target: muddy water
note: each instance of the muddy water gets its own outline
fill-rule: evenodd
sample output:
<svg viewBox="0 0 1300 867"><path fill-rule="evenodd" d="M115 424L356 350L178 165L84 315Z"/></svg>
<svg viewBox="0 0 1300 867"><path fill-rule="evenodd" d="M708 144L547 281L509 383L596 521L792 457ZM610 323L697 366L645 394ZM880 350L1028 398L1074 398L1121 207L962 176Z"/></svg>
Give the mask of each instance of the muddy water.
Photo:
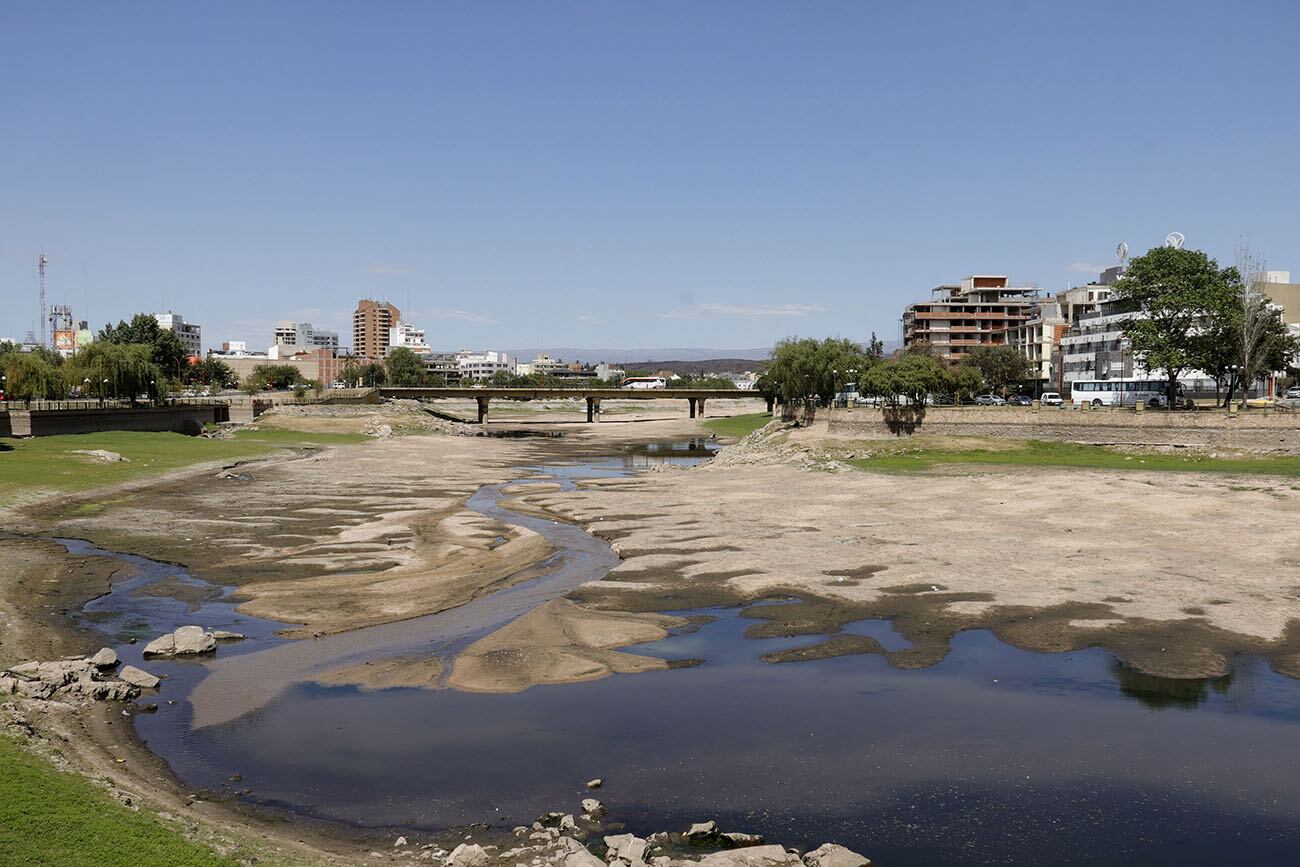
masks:
<svg viewBox="0 0 1300 867"><path fill-rule="evenodd" d="M149 669L170 675L161 696L178 702L135 720L140 735L191 785L225 791L251 789L247 799L306 815L372 827L436 829L467 822L524 823L545 810L575 808L585 779L601 775L612 819L642 832L710 818L796 846L835 840L862 851L884 867L945 864L1294 864L1300 833L1300 683L1275 674L1259 659L1239 659L1227 678L1172 682L1126 670L1101 650L1052 655L1017 651L984 632L963 633L944 662L924 671L898 671L872 655L771 666L758 657L811 639L744 639L745 620L733 610L706 611L716 621L633 650L672 659L703 659L699 666L498 695L405 689L370 692L303 682L316 657L295 648L323 648L331 666L398 648L445 654L530 606L580 573L613 565L607 547L584 532L543 521L538 529L565 543L548 575L445 614L315 642L284 643L269 634L275 625L243 617L198 585L185 603L141 595L151 582L185 574L175 567L129 558L141 572L85 613L114 635L157 634L152 626L194 622L246 632L255 639L222 647L212 671L202 662L149 663ZM235 669L267 684L253 712L194 730L189 701ZM532 468L566 484L576 476L625 473L648 454L585 464ZM893 649L907 645L885 622L868 621L848 627ZM497 510L495 490L484 489L474 507ZM532 519L499 511L493 516L530 527ZM130 661L139 645L119 648Z"/></svg>

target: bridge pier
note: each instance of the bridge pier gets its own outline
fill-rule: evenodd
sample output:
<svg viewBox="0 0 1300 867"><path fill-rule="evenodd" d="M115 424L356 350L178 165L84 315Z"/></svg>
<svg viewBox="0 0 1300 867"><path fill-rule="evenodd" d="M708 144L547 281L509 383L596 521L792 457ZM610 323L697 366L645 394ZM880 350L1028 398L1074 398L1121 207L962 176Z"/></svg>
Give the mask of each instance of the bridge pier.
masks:
<svg viewBox="0 0 1300 867"><path fill-rule="evenodd" d="M696 398L688 398L689 408L689 418L696 418L697 413Z"/></svg>
<svg viewBox="0 0 1300 867"><path fill-rule="evenodd" d="M587 413L587 423L595 423L599 422L599 417L601 398L595 397L586 397Z"/></svg>
<svg viewBox="0 0 1300 867"><path fill-rule="evenodd" d="M487 425L489 417L489 398L484 396L477 396L478 420L478 424Z"/></svg>
<svg viewBox="0 0 1300 867"><path fill-rule="evenodd" d="M706 399L702 397L698 399L698 405L699 417L703 418L705 415L705 407Z"/></svg>
<svg viewBox="0 0 1300 867"><path fill-rule="evenodd" d="M766 399L767 409L767 413L775 418L775 401L774 397L769 397Z"/></svg>

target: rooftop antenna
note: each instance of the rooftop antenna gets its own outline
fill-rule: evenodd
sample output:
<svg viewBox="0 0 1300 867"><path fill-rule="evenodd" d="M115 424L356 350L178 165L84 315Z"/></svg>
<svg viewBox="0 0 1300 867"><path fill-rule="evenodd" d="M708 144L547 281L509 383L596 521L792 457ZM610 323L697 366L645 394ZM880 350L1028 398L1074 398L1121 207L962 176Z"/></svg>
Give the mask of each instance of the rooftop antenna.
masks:
<svg viewBox="0 0 1300 867"><path fill-rule="evenodd" d="M1179 232L1170 232L1165 239L1165 246L1174 249L1183 249L1185 241L1184 235Z"/></svg>
<svg viewBox="0 0 1300 867"><path fill-rule="evenodd" d="M39 283L40 333L40 345L47 348L46 307L45 271L48 260L43 252L39 256L38 261Z"/></svg>

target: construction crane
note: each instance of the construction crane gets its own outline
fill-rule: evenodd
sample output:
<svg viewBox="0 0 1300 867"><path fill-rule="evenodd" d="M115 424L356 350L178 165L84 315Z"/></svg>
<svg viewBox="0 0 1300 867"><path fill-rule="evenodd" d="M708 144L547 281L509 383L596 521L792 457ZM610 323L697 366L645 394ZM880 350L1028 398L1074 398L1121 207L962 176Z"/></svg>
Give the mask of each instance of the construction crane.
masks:
<svg viewBox="0 0 1300 867"><path fill-rule="evenodd" d="M45 272L47 261L48 261L44 253L40 253L38 261L39 281L39 297L40 319L41 336L40 343L42 347L48 347L47 336L45 278Z"/></svg>

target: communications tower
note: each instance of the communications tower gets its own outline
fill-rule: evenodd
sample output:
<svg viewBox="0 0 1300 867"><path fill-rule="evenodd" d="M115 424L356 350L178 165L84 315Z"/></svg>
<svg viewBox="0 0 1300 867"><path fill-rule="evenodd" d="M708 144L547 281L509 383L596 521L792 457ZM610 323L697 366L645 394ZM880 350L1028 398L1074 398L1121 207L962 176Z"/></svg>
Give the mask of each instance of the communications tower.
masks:
<svg viewBox="0 0 1300 867"><path fill-rule="evenodd" d="M39 282L39 299L41 336L40 343L41 347L48 347L47 336L45 278L45 270L47 262L46 256L41 252L38 260Z"/></svg>

